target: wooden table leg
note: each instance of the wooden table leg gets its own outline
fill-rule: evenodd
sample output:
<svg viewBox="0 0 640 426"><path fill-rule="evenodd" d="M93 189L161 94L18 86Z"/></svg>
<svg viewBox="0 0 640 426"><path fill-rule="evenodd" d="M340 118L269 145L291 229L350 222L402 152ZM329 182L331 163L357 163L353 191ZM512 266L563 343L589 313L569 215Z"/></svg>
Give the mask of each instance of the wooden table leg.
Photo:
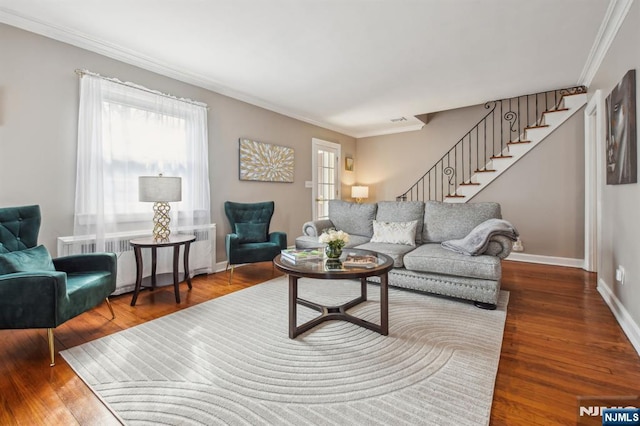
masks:
<svg viewBox="0 0 640 426"><path fill-rule="evenodd" d="M132 296L131 306L135 306L137 300L138 294L141 288L142 278L142 271L143 267L142 263L141 248L137 246L133 248L134 250L136 265L136 280L133 298Z"/></svg>
<svg viewBox="0 0 640 426"><path fill-rule="evenodd" d="M363 301L366 301L367 299L367 282L366 278L361 278L361 296Z"/></svg>
<svg viewBox="0 0 640 426"><path fill-rule="evenodd" d="M388 274L384 273L381 277L380 288L381 295L380 296L381 325L380 335L388 335Z"/></svg>
<svg viewBox="0 0 640 426"><path fill-rule="evenodd" d="M151 281L152 285L152 290L155 290L156 286L156 280L157 260L157 250L156 246L151 248L152 258Z"/></svg>
<svg viewBox="0 0 640 426"><path fill-rule="evenodd" d="M180 247L181 246L177 245L173 247L173 275L176 303L180 303L179 282L179 257Z"/></svg>
<svg viewBox="0 0 640 426"><path fill-rule="evenodd" d="M289 338L294 339L297 335L297 309L298 289L297 285L298 277L292 276L294 275L289 275Z"/></svg>
<svg viewBox="0 0 640 426"><path fill-rule="evenodd" d="M192 288L192 286L191 279L189 269L189 260L190 242L186 242L185 245L183 258L184 268L185 279L188 285L189 290L193 289Z"/></svg>

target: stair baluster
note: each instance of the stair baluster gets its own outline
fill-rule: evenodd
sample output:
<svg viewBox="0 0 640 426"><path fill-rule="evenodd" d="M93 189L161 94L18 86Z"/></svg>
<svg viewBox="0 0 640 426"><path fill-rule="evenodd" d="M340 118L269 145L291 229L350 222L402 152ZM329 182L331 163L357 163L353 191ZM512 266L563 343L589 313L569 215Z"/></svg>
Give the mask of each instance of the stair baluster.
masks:
<svg viewBox="0 0 640 426"><path fill-rule="evenodd" d="M528 143L524 138L527 129L540 128L545 126L545 113L565 110L560 108L564 96L586 93L584 85L487 102L484 106L488 111L480 121L476 124L420 178L404 193L395 198L400 201L415 200L425 201L430 200L443 201L447 199L465 198L457 192L460 187L480 184L472 181L474 174L496 171L487 168L490 162L500 159L513 157L508 153L510 146Z"/></svg>

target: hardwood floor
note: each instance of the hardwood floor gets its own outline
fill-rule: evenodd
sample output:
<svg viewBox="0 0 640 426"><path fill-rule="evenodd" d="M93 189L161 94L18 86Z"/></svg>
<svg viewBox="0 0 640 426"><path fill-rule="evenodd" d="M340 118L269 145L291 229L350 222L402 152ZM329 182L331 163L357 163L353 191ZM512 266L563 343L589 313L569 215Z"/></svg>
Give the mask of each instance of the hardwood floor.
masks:
<svg viewBox="0 0 640 426"><path fill-rule="evenodd" d="M503 289L510 291L510 300L491 416L491 425L524 425L575 424L578 419L578 396L637 396L640 392L640 359L595 288L595 275L577 269L511 262L503 262ZM113 416L75 374L60 356L56 355L57 366L49 368L46 330L0 330L0 425L97 425L119 424ZM195 277L192 291L188 292L185 284L181 284L182 304L176 305L171 286L140 294L136 307L129 306L131 294L112 298L116 319L110 320L109 311L104 304L56 328L56 350L62 350L130 327L281 275L268 262L236 268L232 285L228 285L226 273Z"/></svg>

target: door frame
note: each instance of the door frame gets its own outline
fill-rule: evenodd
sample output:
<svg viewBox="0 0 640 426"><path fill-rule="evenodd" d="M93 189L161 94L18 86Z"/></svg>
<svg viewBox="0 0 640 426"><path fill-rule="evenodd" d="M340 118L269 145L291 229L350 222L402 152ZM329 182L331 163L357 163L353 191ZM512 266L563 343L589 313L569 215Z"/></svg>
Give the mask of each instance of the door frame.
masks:
<svg viewBox="0 0 640 426"><path fill-rule="evenodd" d="M592 272L597 272L602 269L600 263L601 257L597 254L601 245L602 193L603 173L603 156L606 134L606 128L604 102L601 89L596 91L587 104L584 111L585 139L585 203L584 264L583 269Z"/></svg>
<svg viewBox="0 0 640 426"><path fill-rule="evenodd" d="M337 151L335 168L336 170L336 199L341 199L341 169L340 165L341 151L341 146L340 144L316 138L312 138L312 195L311 199L312 205L312 216L314 220L317 218L316 204L317 192L317 151L323 147Z"/></svg>

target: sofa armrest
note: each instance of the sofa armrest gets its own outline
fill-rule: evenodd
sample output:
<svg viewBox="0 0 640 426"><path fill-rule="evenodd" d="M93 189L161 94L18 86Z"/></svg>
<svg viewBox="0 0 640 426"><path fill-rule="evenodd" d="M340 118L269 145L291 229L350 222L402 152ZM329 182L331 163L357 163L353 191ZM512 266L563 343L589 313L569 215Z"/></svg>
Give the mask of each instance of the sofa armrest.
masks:
<svg viewBox="0 0 640 426"><path fill-rule="evenodd" d="M512 250L513 242L510 238L503 236L493 236L490 240L486 250L481 254L496 256L502 259L506 258L510 254Z"/></svg>
<svg viewBox="0 0 640 426"><path fill-rule="evenodd" d="M286 249L287 247L287 234L284 232L277 231L269 234L269 240L270 242L278 244L278 246L282 249Z"/></svg>
<svg viewBox="0 0 640 426"><path fill-rule="evenodd" d="M333 222L329 219L322 219L320 220L310 221L303 224L302 230L304 235L308 236L317 237L322 234L323 231L331 228L335 228Z"/></svg>
<svg viewBox="0 0 640 426"><path fill-rule="evenodd" d="M58 316L59 309L63 309L68 304L66 283L67 273L55 271L38 271L36 272L21 272L0 275L0 329L43 328L53 328L59 325Z"/></svg>
<svg viewBox="0 0 640 426"><path fill-rule="evenodd" d="M76 272L104 271L108 271L114 276L116 276L117 270L117 257L115 253L88 253L55 258L53 261L56 270L69 273Z"/></svg>

